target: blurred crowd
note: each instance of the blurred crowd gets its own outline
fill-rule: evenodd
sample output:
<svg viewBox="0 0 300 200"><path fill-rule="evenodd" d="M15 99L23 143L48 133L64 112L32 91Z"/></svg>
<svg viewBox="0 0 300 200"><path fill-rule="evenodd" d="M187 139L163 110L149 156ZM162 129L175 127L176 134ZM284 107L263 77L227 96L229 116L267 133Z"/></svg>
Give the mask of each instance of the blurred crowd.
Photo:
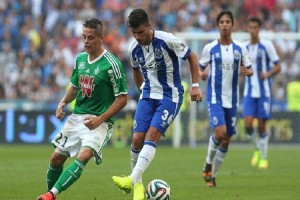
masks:
<svg viewBox="0 0 300 200"><path fill-rule="evenodd" d="M246 31L246 21L249 16L259 16L263 21L263 31L276 32L300 32L300 0L294 0L170 0L34 0L0 0L0 99L11 100L27 100L35 102L45 101L49 105L56 105L64 93L69 82L69 78L73 68L76 55L83 50L81 34L83 20L93 17L98 17L104 23L105 31L104 46L121 60L128 76L129 97L133 100L131 104L134 108L134 102L138 97L138 92L134 85L127 53L127 48L132 37L126 26L126 20L129 12L134 8L141 7L146 9L149 13L153 28L171 32L209 32L216 31L215 20L217 14L224 9L232 10L235 17L235 31ZM279 39L274 41L282 63L282 72L273 79L274 99L280 105L286 103L286 86L288 82L294 80L300 73L300 41ZM195 52L200 56L202 52Z"/></svg>

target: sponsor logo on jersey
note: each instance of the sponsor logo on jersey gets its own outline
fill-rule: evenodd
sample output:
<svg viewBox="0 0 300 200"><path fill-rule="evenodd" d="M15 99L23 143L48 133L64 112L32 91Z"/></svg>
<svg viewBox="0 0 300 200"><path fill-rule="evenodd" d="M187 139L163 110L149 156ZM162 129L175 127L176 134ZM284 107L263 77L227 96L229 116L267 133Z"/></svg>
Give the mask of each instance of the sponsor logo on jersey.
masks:
<svg viewBox="0 0 300 200"><path fill-rule="evenodd" d="M89 96L87 97L91 97L92 95L92 91L94 90L95 84L93 84L94 80L94 76L85 75L83 78L83 75L80 75L80 85L82 92L82 97Z"/></svg>
<svg viewBox="0 0 300 200"><path fill-rule="evenodd" d="M108 74L110 78L111 84L112 82L114 92L117 93L118 93L117 82L116 84L115 76L113 70L109 69L111 70L108 70Z"/></svg>
<svg viewBox="0 0 300 200"><path fill-rule="evenodd" d="M90 73L90 70L88 69L84 72L86 73Z"/></svg>

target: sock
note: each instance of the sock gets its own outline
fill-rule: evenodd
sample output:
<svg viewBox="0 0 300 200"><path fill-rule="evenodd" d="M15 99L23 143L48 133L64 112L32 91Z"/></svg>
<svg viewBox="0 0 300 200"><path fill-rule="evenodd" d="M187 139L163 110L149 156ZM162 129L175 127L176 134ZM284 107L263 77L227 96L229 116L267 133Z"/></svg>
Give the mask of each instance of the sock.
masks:
<svg viewBox="0 0 300 200"><path fill-rule="evenodd" d="M60 176L63 171L63 166L59 168L53 168L50 163L49 165L48 168L46 175L47 181L46 180L47 184L48 191L52 188Z"/></svg>
<svg viewBox="0 0 300 200"><path fill-rule="evenodd" d="M206 163L211 164L212 164L214 158L217 150L217 148L220 144L220 142L216 141L215 137L214 136L210 136L209 142L207 155L206 159Z"/></svg>
<svg viewBox="0 0 300 200"><path fill-rule="evenodd" d="M246 128L246 132L248 136L249 141L251 142L256 149L259 149L259 143L258 143L256 131L252 128Z"/></svg>
<svg viewBox="0 0 300 200"><path fill-rule="evenodd" d="M137 180L141 179L142 175L148 167L152 161L155 155L156 151L156 144L150 141L146 141L145 140L144 145L138 157L137 162L130 176L132 178L133 182L133 184L137 182Z"/></svg>
<svg viewBox="0 0 300 200"><path fill-rule="evenodd" d="M131 146L130 154L131 162L131 170L133 171L134 168L137 162L139 154L141 151L141 149L135 150L137 149L135 149ZM135 182L142 183L142 177L141 175L140 179L139 179Z"/></svg>
<svg viewBox="0 0 300 200"><path fill-rule="evenodd" d="M221 147L219 147L216 153L213 165L212 166L212 177L215 177L220 167L224 161L224 159L228 150Z"/></svg>
<svg viewBox="0 0 300 200"><path fill-rule="evenodd" d="M268 149L268 134L266 133L264 133L260 135L259 140L259 145L260 155L261 159L267 159Z"/></svg>
<svg viewBox="0 0 300 200"><path fill-rule="evenodd" d="M52 191L54 195L56 195L67 189L69 187L77 180L78 180L81 175L81 174L85 167L86 163L83 162L78 159L77 159L72 163L64 170L56 183L55 182L54 188L51 189L51 193Z"/></svg>

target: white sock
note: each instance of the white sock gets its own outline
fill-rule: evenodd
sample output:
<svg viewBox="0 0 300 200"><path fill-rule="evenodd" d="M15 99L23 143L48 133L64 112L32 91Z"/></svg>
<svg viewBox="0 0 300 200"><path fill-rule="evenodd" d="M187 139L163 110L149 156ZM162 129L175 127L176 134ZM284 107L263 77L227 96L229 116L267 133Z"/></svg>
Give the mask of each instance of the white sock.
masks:
<svg viewBox="0 0 300 200"><path fill-rule="evenodd" d="M134 168L137 162L139 154L141 151L141 149L137 150L135 149L131 146L130 152L131 164L131 170L133 171ZM139 180L138 180L135 182L142 183L142 175Z"/></svg>
<svg viewBox="0 0 300 200"><path fill-rule="evenodd" d="M257 133L255 129L254 129L252 133L249 135L248 136L249 141L251 142L256 149L259 149L259 143L257 137Z"/></svg>
<svg viewBox="0 0 300 200"><path fill-rule="evenodd" d="M214 164L213 162L212 169L212 177L215 177L220 167L224 161L225 155L226 157L227 149L222 149L224 148L219 147L215 155Z"/></svg>
<svg viewBox="0 0 300 200"><path fill-rule="evenodd" d="M206 163L211 164L212 164L214 158L218 147L220 143L221 142L216 141L214 136L210 136L209 142L207 155L206 159Z"/></svg>
<svg viewBox="0 0 300 200"><path fill-rule="evenodd" d="M156 151L156 144L150 141L145 141L144 145L140 153L139 154L136 164L130 176L132 178L133 184L137 182L137 180L141 179L142 175L148 167L152 161L155 155Z"/></svg>
<svg viewBox="0 0 300 200"><path fill-rule="evenodd" d="M267 133L263 133L265 134L260 135L259 139L259 143L260 155L261 159L267 159L268 149L268 142L269 138Z"/></svg>
<svg viewBox="0 0 300 200"><path fill-rule="evenodd" d="M54 196L55 196L60 192L54 187L50 190Z"/></svg>

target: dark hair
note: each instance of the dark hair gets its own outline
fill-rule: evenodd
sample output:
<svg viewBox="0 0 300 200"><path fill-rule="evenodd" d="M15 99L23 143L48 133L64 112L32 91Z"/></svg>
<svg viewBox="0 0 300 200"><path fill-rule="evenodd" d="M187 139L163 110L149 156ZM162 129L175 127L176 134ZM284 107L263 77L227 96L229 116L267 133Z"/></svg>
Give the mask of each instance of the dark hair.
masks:
<svg viewBox="0 0 300 200"><path fill-rule="evenodd" d="M262 26L262 22L259 18L254 16L255 17L250 17L248 20L248 22L254 22L258 24L260 28Z"/></svg>
<svg viewBox="0 0 300 200"><path fill-rule="evenodd" d="M135 9L130 13L128 17L128 21L127 23L128 27L132 28L136 28L143 24L147 24L149 23L149 19L147 14L145 10L138 8L140 9Z"/></svg>
<svg viewBox="0 0 300 200"><path fill-rule="evenodd" d="M217 15L216 22L218 26L220 20L222 16L227 15L229 16L232 22L232 24L234 24L234 20L233 15L231 11L228 11L224 10L226 11L222 11Z"/></svg>
<svg viewBox="0 0 300 200"><path fill-rule="evenodd" d="M95 18L90 18L92 19L87 19L83 24L83 26L87 28L96 29L96 31L100 36L103 35L103 27L102 23L99 19Z"/></svg>

